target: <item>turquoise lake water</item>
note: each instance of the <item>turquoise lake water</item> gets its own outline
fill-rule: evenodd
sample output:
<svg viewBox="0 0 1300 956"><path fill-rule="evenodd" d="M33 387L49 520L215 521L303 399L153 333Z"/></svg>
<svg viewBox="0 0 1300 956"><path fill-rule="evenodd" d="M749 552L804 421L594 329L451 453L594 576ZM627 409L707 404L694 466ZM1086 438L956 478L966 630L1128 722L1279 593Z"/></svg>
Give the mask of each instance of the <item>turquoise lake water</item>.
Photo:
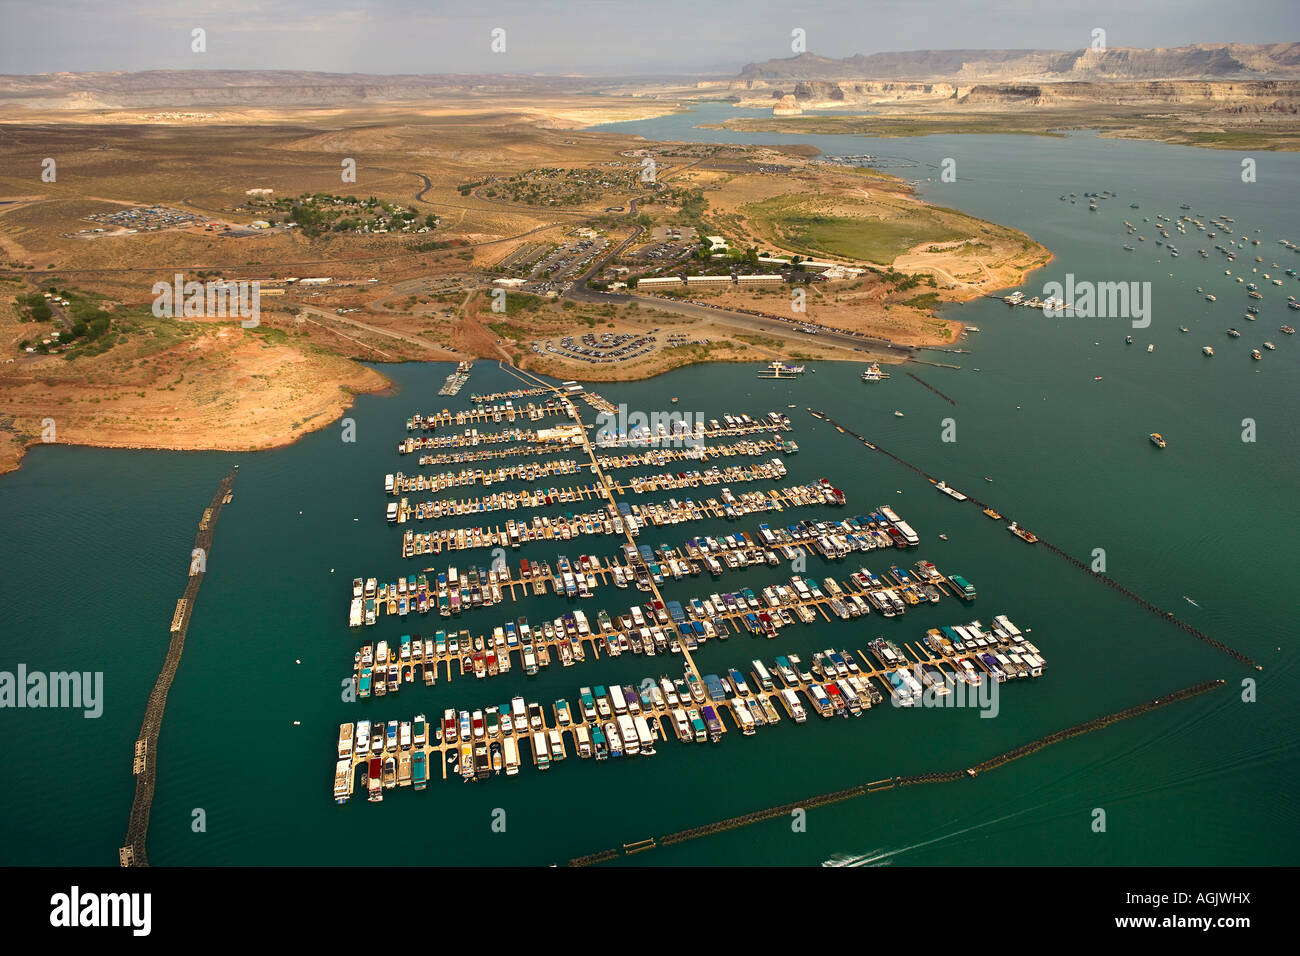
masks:
<svg viewBox="0 0 1300 956"><path fill-rule="evenodd" d="M787 520L893 506L923 537L914 554L977 584L974 608L949 600L901 617L788 628L776 642L739 636L705 645L695 657L705 672L832 646L862 648L876 635L917 642L928 627L1008 614L1048 656L1047 675L1004 687L999 719L981 720L974 711L877 709L857 720L782 724L711 747L664 744L653 759L565 763L475 785L436 781L425 791L335 807L330 796L337 723L486 706L520 694L545 704L590 685L677 673L677 658L621 658L484 681L460 679L349 705L340 696L360 639L344 625L351 578L491 561L488 551L403 561L398 530L383 522L382 475L414 466L393 453L411 412L469 407L469 394L516 387L516 380L483 361L457 399L436 397L448 366L383 366L398 394L356 400L356 443L343 443L337 424L282 450L236 455L38 447L0 485L0 594L8 608L0 669L104 671L104 715L95 721L66 710L0 711L10 776L0 807L6 864L115 864L132 799L131 746L165 650L198 516L231 463L241 464L233 503L224 510L163 728L148 850L153 864L544 864L881 777L964 767L1020 743L1205 679L1225 678L1227 688L1055 746L973 781L889 791L810 812L804 833L779 820L631 857L636 865L741 863L807 865L849 853L879 864L1296 864L1300 829L1297 678L1291 575L1297 558L1300 423L1295 401L1300 342L1280 334L1300 257L1276 242L1300 237L1293 197L1300 192L1300 156L1257 153L1258 182L1240 182L1240 154L1094 137L940 137L909 139L741 134L692 128L737 112L714 104L694 113L608 127L657 139L816 144L829 153L870 153L916 161L909 178L934 178L944 157L957 160L957 183L921 183L923 198L1024 230L1056 255L1022 287L1038 295L1048 280L1151 281L1155 315L1147 330L1118 319L1054 319L985 299L945 310L975 327L950 369L912 369L959 404L954 408L897 370L887 383L863 384L853 364L815 363L800 381L756 381L753 366L709 365L596 389L631 409L761 413L796 403L789 483L829 477L850 496L847 509L797 509ZM1102 547L1111 577L1266 666L1258 674L1173 627L905 470L806 414L804 406L824 409L838 421L995 507L1087 562ZM1161 256L1144 216L1178 216L1185 201L1203 220L1223 214L1261 244L1226 264L1203 233L1171 234L1181 257ZM784 580L784 567L666 584L669 599ZM477 633L507 619L561 614L567 602L553 597L464 614L461 625ZM645 531L644 544L758 527L755 517ZM1284 278L1281 289L1254 274L1264 296L1257 322L1245 322L1242 276L1254 269ZM896 561L870 552L834 566L810 557L807 573L819 578ZM382 617L366 641L439 627L434 619L403 627ZM625 608L638 592L604 588L586 610ZM1114 190L1095 214L1059 195ZM1147 247L1126 254L1124 218L1143 227ZM594 537L567 549L608 554L616 545ZM1241 701L1242 679L1257 679L1257 702ZM1267 338L1279 346L1257 363L1248 354ZM540 544L511 557L556 558ZM1091 830L1095 808L1106 810L1106 833ZM1241 441L1245 418L1256 422L1257 441ZM941 441L943 419L953 419L957 441ZM1170 440L1162 452L1146 441L1153 430ZM491 827L496 808L506 811L505 833Z"/></svg>

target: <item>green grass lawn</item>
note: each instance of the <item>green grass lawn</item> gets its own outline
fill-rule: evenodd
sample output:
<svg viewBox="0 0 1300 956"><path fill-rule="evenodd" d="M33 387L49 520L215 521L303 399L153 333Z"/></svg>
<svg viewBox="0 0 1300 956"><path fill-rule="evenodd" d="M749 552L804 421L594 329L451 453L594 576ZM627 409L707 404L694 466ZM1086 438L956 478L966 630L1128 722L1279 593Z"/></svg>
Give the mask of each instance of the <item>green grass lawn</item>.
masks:
<svg viewBox="0 0 1300 956"><path fill-rule="evenodd" d="M966 234L949 227L935 217L921 211L904 213L899 219L883 220L878 218L828 215L817 212L814 205L801 196L780 196L745 206L744 211L756 221L763 232L771 235L785 246L806 255L819 253L887 265L911 247L923 242L944 242L963 238Z"/></svg>

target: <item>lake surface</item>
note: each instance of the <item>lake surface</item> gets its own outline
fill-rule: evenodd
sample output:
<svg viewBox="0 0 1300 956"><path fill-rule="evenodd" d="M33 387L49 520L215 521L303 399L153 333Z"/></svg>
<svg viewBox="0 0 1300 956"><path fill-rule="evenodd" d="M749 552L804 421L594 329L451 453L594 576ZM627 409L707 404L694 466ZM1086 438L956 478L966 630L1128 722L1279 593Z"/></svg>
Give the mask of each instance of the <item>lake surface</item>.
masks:
<svg viewBox="0 0 1300 956"><path fill-rule="evenodd" d="M961 355L928 354L962 369L908 368L958 402L955 408L897 370L888 382L866 385L853 364L815 363L800 381L757 381L754 366L708 365L596 390L633 411L764 412L797 403L787 485L827 477L849 494L847 509L796 509L785 521L892 506L919 531L923 545L910 555L971 579L980 593L973 608L949 599L899 618L789 627L775 642L739 635L706 644L695 657L704 672L830 647L863 648L876 635L917 642L928 627L1008 614L1048 656L1046 676L1004 686L997 720L966 710L874 710L859 719L782 724L711 746L661 745L655 758L567 762L473 785L434 779L426 792L392 791L382 804L331 802L337 724L487 706L520 694L547 705L579 688L679 673L677 657L620 658L483 681L462 678L353 704L340 699L360 639L344 625L351 578L491 562L488 551L403 561L398 530L384 523L383 473L415 467L393 453L410 413L469 407L469 394L517 387L494 363L479 362L460 397L436 397L448 366L384 366L398 394L357 399L353 444L334 425L282 450L240 455L37 447L0 485L0 596L8 607L0 669L103 671L104 716L64 710L0 710L10 779L0 803L5 863L115 865L133 795L132 746L163 655L198 516L232 463L241 464L232 504L224 509L164 723L148 851L153 864L544 864L887 776L961 768L1032 739L1206 679L1224 678L1227 688L1058 745L974 780L884 792L809 812L805 833L780 820L634 856L634 864L811 864L849 853L874 864L1295 864L1300 830L1297 668L1291 583L1300 531L1294 500L1300 457L1296 388L1300 342L1280 333L1300 257L1275 241L1300 238L1294 217L1300 157L1259 152L1257 183L1240 182L1240 154L1091 137L805 137L693 129L739 111L711 104L694 113L608 127L657 139L815 144L830 153L868 153L915 161L918 180L955 158L958 182L920 184L924 198L1024 230L1057 256L1022 287L1037 295L1048 280L1151 281L1154 311L1149 329L1118 319L1049 318L987 298L946 311L975 327ZM993 506L1088 563L1103 548L1109 575L1266 666L1259 674L1185 634L1056 558L804 412L809 405ZM1224 214L1259 244L1227 264L1202 232L1170 233L1181 257L1162 256L1147 216L1178 216L1183 202L1207 218ZM463 614L460 625L477 634L509 618L557 616L568 604L552 596ZM669 600L784 580L785 567L665 584ZM757 527L760 517L645 530L649 545ZM880 572L896 558L871 552L834 566L810 557L808 575L843 577L863 564ZM1281 289L1254 274L1264 296L1257 322L1244 321L1245 289L1234 280L1254 268L1285 280ZM379 620L366 641L438 629L439 622ZM623 609L639 592L602 587L586 611ZM1095 214L1059 195L1113 190ZM566 550L611 553L616 543L590 537ZM1147 240L1128 254L1123 219L1137 223ZM552 560L556 552L535 544L511 556ZM1267 338L1279 346L1257 363L1248 354ZM1244 678L1257 680L1256 702L1242 702ZM1257 441L1242 442L1244 418L1254 419ZM1106 811L1106 833L1093 832L1094 810ZM1170 441L1162 452L1146 441L1152 430ZM958 440L941 441L946 418Z"/></svg>

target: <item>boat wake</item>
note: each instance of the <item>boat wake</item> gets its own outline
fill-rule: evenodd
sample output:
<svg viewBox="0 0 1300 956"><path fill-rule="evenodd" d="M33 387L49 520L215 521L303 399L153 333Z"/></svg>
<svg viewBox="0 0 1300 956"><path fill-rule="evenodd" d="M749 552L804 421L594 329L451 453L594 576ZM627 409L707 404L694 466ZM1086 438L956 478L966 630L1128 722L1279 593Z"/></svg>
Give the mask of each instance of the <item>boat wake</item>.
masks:
<svg viewBox="0 0 1300 956"><path fill-rule="evenodd" d="M842 867L887 866L892 864L893 858L907 852L945 841L982 828L989 827L1049 805L1045 803L1036 806L1024 808L1012 813L927 840L893 850L876 849L868 853L854 855L838 853L822 863L822 867Z"/></svg>
<svg viewBox="0 0 1300 956"><path fill-rule="evenodd" d="M822 867L835 867L858 866L863 865L868 858L882 851L877 850L867 854L850 855L837 853L827 860L822 862Z"/></svg>

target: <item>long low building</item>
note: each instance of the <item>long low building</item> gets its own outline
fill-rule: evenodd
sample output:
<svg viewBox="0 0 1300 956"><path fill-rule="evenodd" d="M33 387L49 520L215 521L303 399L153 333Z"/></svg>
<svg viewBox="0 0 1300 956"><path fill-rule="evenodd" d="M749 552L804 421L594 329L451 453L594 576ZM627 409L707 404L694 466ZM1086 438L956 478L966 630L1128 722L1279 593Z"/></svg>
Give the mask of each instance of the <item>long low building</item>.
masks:
<svg viewBox="0 0 1300 956"><path fill-rule="evenodd" d="M687 276L687 285L729 285L734 283L733 278L729 275L703 275L701 276Z"/></svg>
<svg viewBox="0 0 1300 956"><path fill-rule="evenodd" d="M742 285L772 285L783 284L785 280L783 276L779 274L761 274L757 275L742 275L738 277L738 283Z"/></svg>
<svg viewBox="0 0 1300 956"><path fill-rule="evenodd" d="M682 280L678 277L668 277L644 278L639 280L637 284L637 288L662 288L678 286L682 285Z"/></svg>
<svg viewBox="0 0 1300 956"><path fill-rule="evenodd" d="M850 276L861 275L865 270L860 268L843 264L810 259L800 261L805 270L818 271L837 270ZM767 256L759 256L758 262L771 265L788 266L792 265L791 261L786 258Z"/></svg>

